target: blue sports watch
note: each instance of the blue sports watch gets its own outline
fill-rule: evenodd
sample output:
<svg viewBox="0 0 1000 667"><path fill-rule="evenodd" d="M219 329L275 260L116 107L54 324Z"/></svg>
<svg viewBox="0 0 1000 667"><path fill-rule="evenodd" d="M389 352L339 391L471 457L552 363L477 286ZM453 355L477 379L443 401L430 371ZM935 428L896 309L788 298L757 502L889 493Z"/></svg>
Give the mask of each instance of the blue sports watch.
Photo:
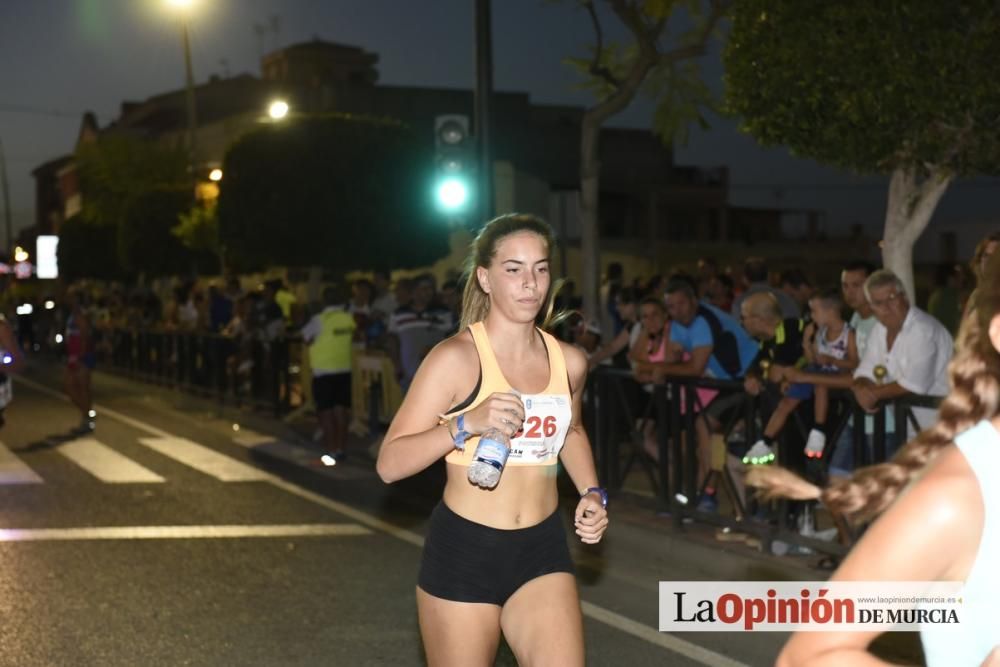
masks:
<svg viewBox="0 0 1000 667"><path fill-rule="evenodd" d="M457 417L456 424L457 432L453 439L454 444L456 449L463 452L466 441L473 435L465 429L464 414L462 414Z"/></svg>
<svg viewBox="0 0 1000 667"><path fill-rule="evenodd" d="M608 495L607 491L603 488L599 487L590 487L581 494L581 498L582 498L591 493L596 493L600 495L602 499L602 507L606 509L608 505Z"/></svg>

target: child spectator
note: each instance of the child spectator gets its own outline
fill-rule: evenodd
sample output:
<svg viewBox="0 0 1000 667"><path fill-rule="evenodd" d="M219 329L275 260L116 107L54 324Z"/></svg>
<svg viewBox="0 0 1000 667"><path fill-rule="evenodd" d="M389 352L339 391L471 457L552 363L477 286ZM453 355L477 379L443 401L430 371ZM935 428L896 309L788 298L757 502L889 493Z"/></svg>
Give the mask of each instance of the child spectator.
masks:
<svg viewBox="0 0 1000 667"><path fill-rule="evenodd" d="M811 314L812 323L806 331L804 350L807 361L803 371L824 374L851 374L858 364L859 358L855 333L843 318L844 303L840 291L836 288L821 291L811 297L808 302ZM829 387L804 383L795 383L790 385L783 401L795 401L792 410L801 401L814 397L814 425L808 436L804 452L808 458L822 458L826 443L825 427L829 409Z"/></svg>

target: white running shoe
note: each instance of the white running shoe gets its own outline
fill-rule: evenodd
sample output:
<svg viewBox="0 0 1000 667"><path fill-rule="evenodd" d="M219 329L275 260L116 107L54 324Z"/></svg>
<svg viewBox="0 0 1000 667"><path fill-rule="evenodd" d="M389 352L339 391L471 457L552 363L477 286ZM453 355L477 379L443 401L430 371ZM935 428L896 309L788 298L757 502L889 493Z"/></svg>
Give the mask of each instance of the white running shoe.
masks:
<svg viewBox="0 0 1000 667"><path fill-rule="evenodd" d="M743 459L743 463L749 465L763 465L772 463L775 458L775 454L773 448L767 444L762 438L756 442L747 452Z"/></svg>
<svg viewBox="0 0 1000 667"><path fill-rule="evenodd" d="M815 428L810 430L804 451L806 458L813 458L817 459L822 458L826 443L826 435L821 431Z"/></svg>

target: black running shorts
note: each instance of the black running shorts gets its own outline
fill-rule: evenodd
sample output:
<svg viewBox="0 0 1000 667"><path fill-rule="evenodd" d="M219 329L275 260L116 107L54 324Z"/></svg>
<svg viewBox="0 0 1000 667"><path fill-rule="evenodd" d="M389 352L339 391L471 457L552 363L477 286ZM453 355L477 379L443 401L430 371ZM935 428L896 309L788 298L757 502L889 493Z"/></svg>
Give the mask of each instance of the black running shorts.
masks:
<svg viewBox="0 0 1000 667"><path fill-rule="evenodd" d="M347 408L351 407L352 379L351 373L338 373L317 376L313 378L312 384L313 398L316 409L321 412L332 409L339 406Z"/></svg>
<svg viewBox="0 0 1000 667"><path fill-rule="evenodd" d="M425 543L418 582L419 587L430 595L452 601L495 604L501 607L523 585L532 579L555 572L576 573L568 548L565 530L557 511L536 525L521 529L504 530L485 526L459 516L441 502L432 513Z"/></svg>

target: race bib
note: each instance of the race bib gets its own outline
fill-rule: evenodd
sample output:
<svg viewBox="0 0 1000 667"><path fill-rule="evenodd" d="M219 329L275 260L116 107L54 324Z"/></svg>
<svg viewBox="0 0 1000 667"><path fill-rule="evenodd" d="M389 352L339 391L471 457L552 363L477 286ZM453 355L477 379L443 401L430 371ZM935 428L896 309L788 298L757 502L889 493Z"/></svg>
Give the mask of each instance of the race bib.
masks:
<svg viewBox="0 0 1000 667"><path fill-rule="evenodd" d="M521 428L514 436L511 442L511 450L508 461L523 465L542 465L554 463L564 443L571 422L572 407L569 395L543 394L541 395L523 395L522 400L525 410L525 419Z"/></svg>

